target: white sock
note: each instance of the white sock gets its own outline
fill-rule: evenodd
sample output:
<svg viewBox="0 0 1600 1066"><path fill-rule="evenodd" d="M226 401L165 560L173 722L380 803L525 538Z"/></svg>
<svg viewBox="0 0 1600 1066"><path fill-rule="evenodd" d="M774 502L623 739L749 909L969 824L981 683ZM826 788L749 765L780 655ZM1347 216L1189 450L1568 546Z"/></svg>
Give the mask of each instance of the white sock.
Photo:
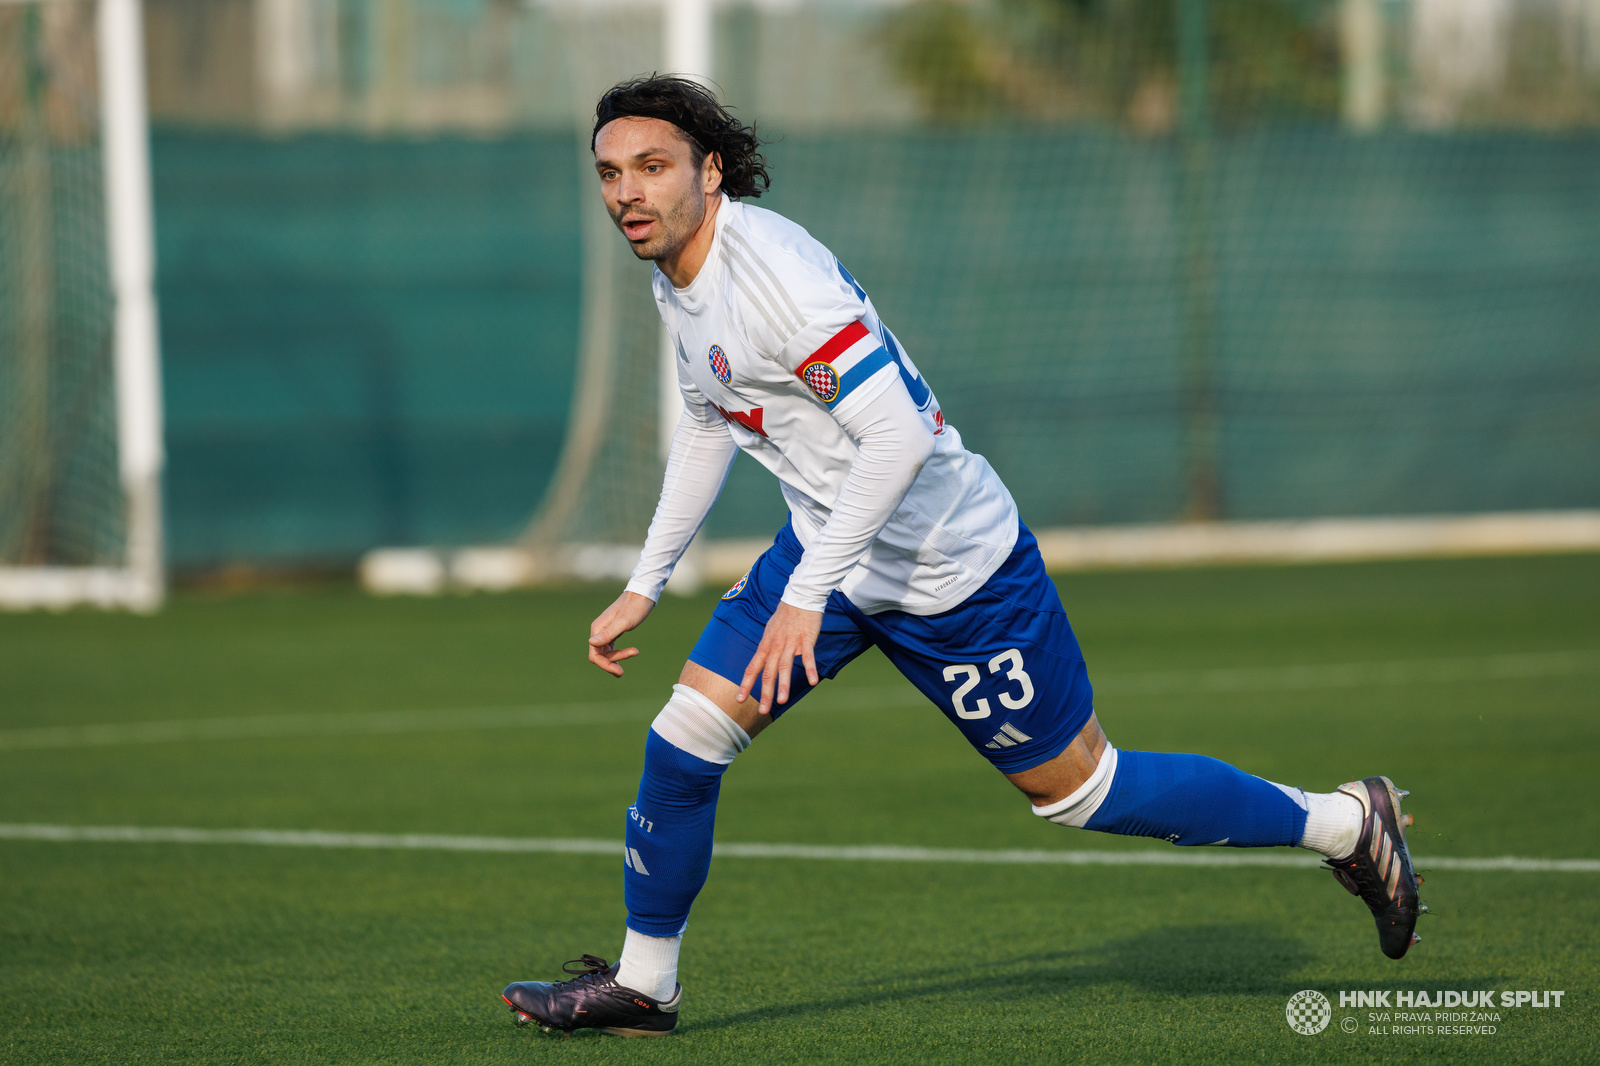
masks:
<svg viewBox="0 0 1600 1066"><path fill-rule="evenodd" d="M616 979L617 984L640 993L659 1002L671 999L675 987L681 936L661 937L650 936L628 928Z"/></svg>
<svg viewBox="0 0 1600 1066"><path fill-rule="evenodd" d="M1307 818L1303 834L1298 846L1320 853L1330 858L1347 858L1355 852L1364 819L1364 809L1357 799L1343 792L1325 794L1302 793L1306 802Z"/></svg>

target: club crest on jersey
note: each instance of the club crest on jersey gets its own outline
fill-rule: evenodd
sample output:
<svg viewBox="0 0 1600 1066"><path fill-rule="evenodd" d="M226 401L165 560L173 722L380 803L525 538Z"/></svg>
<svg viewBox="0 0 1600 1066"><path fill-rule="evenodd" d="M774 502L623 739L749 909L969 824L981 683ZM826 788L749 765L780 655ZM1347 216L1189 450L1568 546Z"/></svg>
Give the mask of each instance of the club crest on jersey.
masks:
<svg viewBox="0 0 1600 1066"><path fill-rule="evenodd" d="M803 379L809 388L825 403L830 403L839 395L840 383L839 375L832 366L825 362L815 361L803 369Z"/></svg>
<svg viewBox="0 0 1600 1066"><path fill-rule="evenodd" d="M728 600L735 598L744 590L749 579L749 571L726 592L722 595L721 599Z"/></svg>
<svg viewBox="0 0 1600 1066"><path fill-rule="evenodd" d="M730 384L732 375L731 367L723 350L717 345L713 344L710 348L708 354L710 366L714 375L719 382L725 385Z"/></svg>

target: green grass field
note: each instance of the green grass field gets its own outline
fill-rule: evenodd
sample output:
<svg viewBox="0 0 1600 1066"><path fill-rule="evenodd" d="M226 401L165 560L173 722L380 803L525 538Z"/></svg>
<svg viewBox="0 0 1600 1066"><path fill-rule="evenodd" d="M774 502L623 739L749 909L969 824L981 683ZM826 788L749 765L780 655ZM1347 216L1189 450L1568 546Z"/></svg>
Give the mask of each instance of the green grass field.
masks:
<svg viewBox="0 0 1600 1066"><path fill-rule="evenodd" d="M562 1038L514 1028L497 994L508 980L547 978L582 951L613 956L622 938L621 863L611 856L0 839L0 1063L277 1062L1549 1062L1599 1061L1600 872L1428 871L1430 857L1600 858L1600 556L1074 575L1058 580L1090 664L1101 722L1118 747L1208 752L1269 778L1325 791L1350 778L1384 772L1412 791L1412 848L1427 879L1423 943L1399 964L1383 958L1364 907L1315 869L1003 865L718 858L684 944L685 1014L672 1039ZM615 682L583 662L585 627L615 590L581 588L523 595L382 601L337 588L221 597L186 593L155 619L82 613L0 617L0 824L168 826L618 839L637 782L644 730L715 600L666 600L638 637L646 654ZM765 734L726 775L718 841L989 848L1155 850L1159 842L1105 838L1049 826L872 652ZM1505 1008L1492 1036L1372 1034L1364 1011L1338 1008L1338 990L1565 990L1560 1009ZM300 715L277 736L154 737L137 732L74 733L64 727ZM314 730L337 715L520 708L595 703L497 726L425 715L381 733ZM1334 999L1333 1025L1314 1037L1293 1033L1283 1019L1287 997L1309 987Z"/></svg>

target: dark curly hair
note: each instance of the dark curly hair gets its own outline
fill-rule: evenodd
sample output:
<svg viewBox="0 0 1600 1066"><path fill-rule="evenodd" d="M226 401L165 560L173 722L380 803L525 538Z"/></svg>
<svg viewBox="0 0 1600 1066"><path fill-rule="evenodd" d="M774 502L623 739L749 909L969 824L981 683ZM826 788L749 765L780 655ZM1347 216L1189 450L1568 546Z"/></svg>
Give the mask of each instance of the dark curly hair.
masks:
<svg viewBox="0 0 1600 1066"><path fill-rule="evenodd" d="M658 118L673 124L685 134L692 146L694 165L698 167L708 153L718 155L722 177L721 189L731 198L757 197L771 185L764 158L758 150L762 143L753 127L745 127L703 86L685 78L655 73L619 83L604 93L597 104L591 150L601 128L613 120L626 117Z"/></svg>

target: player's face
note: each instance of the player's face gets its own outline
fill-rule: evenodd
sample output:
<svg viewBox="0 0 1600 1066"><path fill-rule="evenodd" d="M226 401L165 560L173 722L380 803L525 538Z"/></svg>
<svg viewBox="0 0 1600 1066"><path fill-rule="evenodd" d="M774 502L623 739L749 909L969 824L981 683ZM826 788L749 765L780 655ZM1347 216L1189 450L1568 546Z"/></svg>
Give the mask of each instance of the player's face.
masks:
<svg viewBox="0 0 1600 1066"><path fill-rule="evenodd" d="M694 235L706 215L707 184L719 182L713 158L708 156L699 167L694 165L691 144L678 128L664 120L632 117L614 120L601 129L595 141L596 168L608 212L628 240L637 258L657 261L674 257Z"/></svg>

